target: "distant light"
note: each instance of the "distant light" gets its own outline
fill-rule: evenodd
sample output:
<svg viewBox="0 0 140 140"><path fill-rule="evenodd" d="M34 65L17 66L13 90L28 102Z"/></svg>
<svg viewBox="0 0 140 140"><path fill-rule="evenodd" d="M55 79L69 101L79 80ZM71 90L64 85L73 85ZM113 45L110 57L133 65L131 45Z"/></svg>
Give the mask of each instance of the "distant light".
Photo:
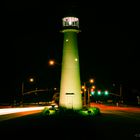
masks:
<svg viewBox="0 0 140 140"><path fill-rule="evenodd" d="M101 95L101 91L99 89L97 93L99 95Z"/></svg>
<svg viewBox="0 0 140 140"><path fill-rule="evenodd" d="M93 91L92 90L91 95L94 95L95 93L95 91Z"/></svg>
<svg viewBox="0 0 140 140"><path fill-rule="evenodd" d="M104 95L106 95L110 94L109 93L106 89L104 93L106 94Z"/></svg>
<svg viewBox="0 0 140 140"><path fill-rule="evenodd" d="M114 82L113 85L114 86L116 86Z"/></svg>
<svg viewBox="0 0 140 140"><path fill-rule="evenodd" d="M30 82L34 82L34 78L30 78L29 80Z"/></svg>
<svg viewBox="0 0 140 140"><path fill-rule="evenodd" d="M54 90L57 90L57 88L54 88Z"/></svg>
<svg viewBox="0 0 140 140"><path fill-rule="evenodd" d="M95 89L97 87L93 86L92 85L92 89Z"/></svg>
<svg viewBox="0 0 140 140"><path fill-rule="evenodd" d="M55 61L54 60L50 60L49 63L50 65L54 65Z"/></svg>
<svg viewBox="0 0 140 140"><path fill-rule="evenodd" d="M75 59L76 63L78 60L76 57Z"/></svg>
<svg viewBox="0 0 140 140"><path fill-rule="evenodd" d="M82 86L82 89L85 89L85 86Z"/></svg>
<svg viewBox="0 0 140 140"><path fill-rule="evenodd" d="M93 88L91 88L91 95L94 95L95 92Z"/></svg>
<svg viewBox="0 0 140 140"><path fill-rule="evenodd" d="M90 79L90 83L94 83L94 79Z"/></svg>
<svg viewBox="0 0 140 140"><path fill-rule="evenodd" d="M66 42L68 42L68 39L66 39Z"/></svg>

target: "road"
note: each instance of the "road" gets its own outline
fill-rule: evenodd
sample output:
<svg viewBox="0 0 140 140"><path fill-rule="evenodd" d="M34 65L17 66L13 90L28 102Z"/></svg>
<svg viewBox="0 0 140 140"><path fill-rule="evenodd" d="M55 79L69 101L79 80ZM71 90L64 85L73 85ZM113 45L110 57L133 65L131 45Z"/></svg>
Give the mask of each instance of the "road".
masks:
<svg viewBox="0 0 140 140"><path fill-rule="evenodd" d="M114 114L114 115L126 118L134 119L135 121L135 119L139 121L140 121L140 107L131 107L115 106L111 105L113 106L104 105L104 104L91 103L92 108L93 107L97 107L100 108L100 112L103 114Z"/></svg>
<svg viewBox="0 0 140 140"><path fill-rule="evenodd" d="M1 108L0 111L0 122L6 120L12 119L20 117L27 115L29 115L42 112L42 110L46 107L41 106L35 107L36 106L31 106L29 107L17 107L5 108Z"/></svg>
<svg viewBox="0 0 140 140"><path fill-rule="evenodd" d="M98 140L103 139L111 140L126 139L140 139L140 109L135 107L121 107L109 106L98 104L90 104L93 106L99 107L101 111L101 114L97 116L90 118L76 118L71 116L67 118L62 117L62 118L49 117L42 115L42 111L38 112L28 115L17 117L14 119L5 120L0 122L0 126L1 134L4 134L5 139L9 135L15 139L20 137L28 139L28 137L32 137L34 139L48 139L48 137L52 139L75 139L77 138Z"/></svg>

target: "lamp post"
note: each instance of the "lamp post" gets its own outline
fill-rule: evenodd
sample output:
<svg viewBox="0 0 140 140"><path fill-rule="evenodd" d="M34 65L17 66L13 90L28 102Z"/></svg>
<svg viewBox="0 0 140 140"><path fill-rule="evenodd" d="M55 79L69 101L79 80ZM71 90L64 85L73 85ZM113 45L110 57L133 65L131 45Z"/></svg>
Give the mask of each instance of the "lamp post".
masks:
<svg viewBox="0 0 140 140"><path fill-rule="evenodd" d="M90 89L92 88L91 85L88 89L88 107L90 107ZM90 79L89 83L90 81L90 84L94 83L94 79Z"/></svg>
<svg viewBox="0 0 140 140"><path fill-rule="evenodd" d="M52 71L50 72L50 74L53 74L51 75L53 79L55 77L55 81L58 81L60 79L56 80L56 77L60 76L60 68L61 68L61 63L54 59L51 59L48 61L48 66L53 69L51 69ZM52 85L56 86L56 85L54 85L55 83L53 82ZM53 71L53 73L51 73ZM56 77L55 76L56 75ZM52 80L53 81L53 80ZM57 85L58 85L58 84ZM54 87L53 88L54 88Z"/></svg>
<svg viewBox="0 0 140 140"><path fill-rule="evenodd" d="M21 88L22 92L21 99L21 105L23 105L23 101L24 89L24 82L22 82L22 87Z"/></svg>
<svg viewBox="0 0 140 140"><path fill-rule="evenodd" d="M85 107L86 105L86 83L84 81L84 86L83 84L82 88L84 91L84 103L83 103Z"/></svg>
<svg viewBox="0 0 140 140"><path fill-rule="evenodd" d="M82 88L84 91L84 105L86 106L88 103L88 107L90 107L90 89L93 87L90 85L88 86L87 84L93 84L94 83L94 79L90 79L89 81L83 83L85 84L82 86ZM86 96L87 98L88 96L87 102L86 104ZM86 95L87 92L87 96ZM86 85L87 85L87 86L86 87Z"/></svg>
<svg viewBox="0 0 140 140"><path fill-rule="evenodd" d="M22 98L21 96L22 100L21 98L21 103L23 106L23 102L24 90L24 82L23 80L21 89L22 91ZM30 77L32 78L29 78L29 82L32 83L34 82L34 78Z"/></svg>
<svg viewBox="0 0 140 140"><path fill-rule="evenodd" d="M123 99L122 88L122 84L119 84L119 94L114 93L110 93L112 94L120 97L120 99ZM117 84L113 83L113 87L116 87L116 85Z"/></svg>
<svg viewBox="0 0 140 140"><path fill-rule="evenodd" d="M48 64L49 62L49 65L53 66L51 65L55 65L55 61L53 60L49 60Z"/></svg>
<svg viewBox="0 0 140 140"><path fill-rule="evenodd" d="M52 59L48 61L48 63L50 66L61 65L61 64Z"/></svg>

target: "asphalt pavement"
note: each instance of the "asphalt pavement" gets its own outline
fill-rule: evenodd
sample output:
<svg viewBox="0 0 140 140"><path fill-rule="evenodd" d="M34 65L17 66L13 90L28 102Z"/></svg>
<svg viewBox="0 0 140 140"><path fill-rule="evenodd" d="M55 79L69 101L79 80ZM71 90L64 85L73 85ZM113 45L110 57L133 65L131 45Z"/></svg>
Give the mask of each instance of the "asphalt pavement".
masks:
<svg viewBox="0 0 140 140"><path fill-rule="evenodd" d="M128 118L122 118L121 116L117 116L112 114L106 114L102 113L99 115L92 117L70 116L72 115L66 116L61 116L57 117L51 116L52 117L47 116L42 113L37 113L35 114L29 115L22 117L17 118L1 122L0 125L1 135L2 137L3 134L4 138L8 138L10 135L10 138L19 139L23 138L24 139L30 139L28 138L35 139L52 139L50 140L57 139L81 139L79 138L86 139L91 139L96 140L105 139L109 140L128 139L135 139L139 138L140 132L140 123L136 120Z"/></svg>

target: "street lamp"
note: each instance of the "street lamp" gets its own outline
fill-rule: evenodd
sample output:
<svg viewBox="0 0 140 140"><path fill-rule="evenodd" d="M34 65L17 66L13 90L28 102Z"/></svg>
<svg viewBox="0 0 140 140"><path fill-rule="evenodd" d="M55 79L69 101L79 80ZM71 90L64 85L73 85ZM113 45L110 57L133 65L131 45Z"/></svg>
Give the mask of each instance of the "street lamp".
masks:
<svg viewBox="0 0 140 140"><path fill-rule="evenodd" d="M23 106L23 101L24 91L24 80L22 83L22 102L21 100L22 103L21 103ZM29 80L30 83L33 83L34 82L34 78L32 77L30 77Z"/></svg>
<svg viewBox="0 0 140 140"><path fill-rule="evenodd" d="M94 79L89 79L89 81L83 83L85 84L82 86L82 88L84 91L84 104L86 107L86 93L87 91L88 99L88 103L87 101L88 104L88 108L90 105L90 92L91 88L94 89L95 89L95 86L92 85L92 87L91 84L95 83L94 82ZM90 85L89 85L89 84L90 84Z"/></svg>
<svg viewBox="0 0 140 140"><path fill-rule="evenodd" d="M51 81L53 81L53 82L49 82L50 85L53 86L53 85L56 86L55 82L60 82L57 80L60 79L60 74L61 74L61 71L60 70L62 70L60 69L61 68L61 63L58 62L56 59L50 59L50 60L48 60L48 66L51 69L51 71L49 71L51 76L52 75L52 80ZM56 79L57 76L58 78ZM55 79L53 80L53 78ZM59 76L59 77L58 76ZM55 85L54 84L55 84ZM58 85L58 84L57 85Z"/></svg>
<svg viewBox="0 0 140 140"><path fill-rule="evenodd" d="M52 59L48 61L48 63L50 66L61 65L61 64Z"/></svg>
<svg viewBox="0 0 140 140"><path fill-rule="evenodd" d="M94 79L90 79L89 81L90 83L94 83Z"/></svg>
<svg viewBox="0 0 140 140"><path fill-rule="evenodd" d="M95 86L91 85L93 86L90 85L88 89L88 107L90 107L90 92L91 88L95 88ZM94 82L94 79L90 79L89 82L91 84L95 83Z"/></svg>
<svg viewBox="0 0 140 140"><path fill-rule="evenodd" d="M84 104L86 107L86 85L84 81L84 86L83 84L82 88L84 91Z"/></svg>
<svg viewBox="0 0 140 140"><path fill-rule="evenodd" d="M119 94L113 93L110 94L114 95L119 96L121 100L123 99L122 90L122 84L119 84ZM116 86L117 87L115 83L113 83L113 88L114 86L116 90ZM115 90L114 92L116 92Z"/></svg>
<svg viewBox="0 0 140 140"><path fill-rule="evenodd" d="M50 64L51 66L55 64L55 61L53 60L49 60L48 64L49 62L49 66Z"/></svg>
<svg viewBox="0 0 140 140"><path fill-rule="evenodd" d="M34 82L34 78L29 78L30 83L31 82Z"/></svg>
<svg viewBox="0 0 140 140"><path fill-rule="evenodd" d="M22 83L22 96L24 93L24 80ZM32 78L29 78L29 82L32 83L34 82L34 78L30 77Z"/></svg>

